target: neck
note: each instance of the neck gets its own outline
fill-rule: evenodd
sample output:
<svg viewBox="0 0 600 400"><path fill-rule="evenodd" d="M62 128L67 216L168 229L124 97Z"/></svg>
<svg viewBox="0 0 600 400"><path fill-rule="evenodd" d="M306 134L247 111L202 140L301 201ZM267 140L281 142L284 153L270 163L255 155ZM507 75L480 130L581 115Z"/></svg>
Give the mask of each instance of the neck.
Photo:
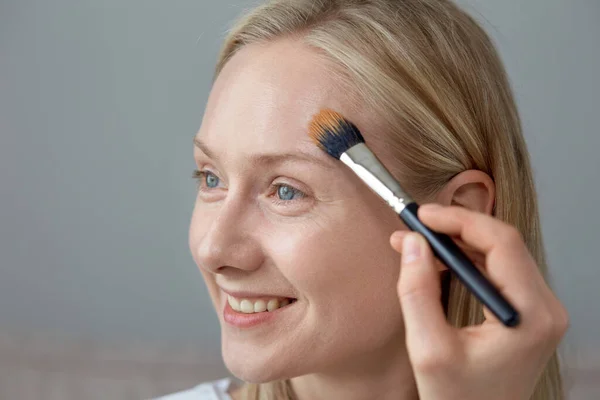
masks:
<svg viewBox="0 0 600 400"><path fill-rule="evenodd" d="M293 378L291 381L297 400L323 400L330 399L363 400L379 399L384 400L418 400L418 395L412 370L404 344L396 341L374 353L371 353L322 372Z"/></svg>

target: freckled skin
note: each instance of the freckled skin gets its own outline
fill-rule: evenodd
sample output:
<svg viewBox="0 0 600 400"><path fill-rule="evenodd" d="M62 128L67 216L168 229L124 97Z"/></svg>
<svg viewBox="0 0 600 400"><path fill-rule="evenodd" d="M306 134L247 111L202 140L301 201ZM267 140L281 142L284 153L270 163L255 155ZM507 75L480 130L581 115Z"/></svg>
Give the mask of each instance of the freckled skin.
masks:
<svg viewBox="0 0 600 400"><path fill-rule="evenodd" d="M386 365L391 362L406 364L402 319L396 288L401 256L390 247L389 234L403 226L395 214L340 162L320 151L307 136L309 120L324 107L336 110L356 124L369 142L374 124L336 88L334 78L324 59L300 43L284 40L264 46L248 45L230 60L214 84L197 137L209 147L218 159L210 159L198 149L194 150L198 168L208 167L219 179L219 188L212 193L199 191L191 221L189 242L192 255L204 277L221 323L223 356L227 366L235 375L247 381L262 382L320 372L349 371ZM217 285L228 289L282 294L299 300L275 323L242 331L223 322L223 307L227 299ZM296 162L263 168L248 168L247 158L261 153L302 152L316 155L332 166L331 170L309 162ZM306 197L284 204L272 187L273 182L287 184L306 193Z"/></svg>

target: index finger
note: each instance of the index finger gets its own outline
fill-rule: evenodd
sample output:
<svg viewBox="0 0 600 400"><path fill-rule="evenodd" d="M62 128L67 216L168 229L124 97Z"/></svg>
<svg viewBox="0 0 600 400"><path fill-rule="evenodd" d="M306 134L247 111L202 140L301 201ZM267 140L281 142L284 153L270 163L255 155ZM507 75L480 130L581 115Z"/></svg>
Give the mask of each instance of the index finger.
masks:
<svg viewBox="0 0 600 400"><path fill-rule="evenodd" d="M491 216L469 210L465 208L456 206L446 207L434 205L423 205L419 210L419 219L432 229L453 236L458 236L468 245L484 254L486 259L485 270L498 289L508 294L522 299L524 291L530 293L532 289L538 289L543 281L543 277L517 229Z"/></svg>

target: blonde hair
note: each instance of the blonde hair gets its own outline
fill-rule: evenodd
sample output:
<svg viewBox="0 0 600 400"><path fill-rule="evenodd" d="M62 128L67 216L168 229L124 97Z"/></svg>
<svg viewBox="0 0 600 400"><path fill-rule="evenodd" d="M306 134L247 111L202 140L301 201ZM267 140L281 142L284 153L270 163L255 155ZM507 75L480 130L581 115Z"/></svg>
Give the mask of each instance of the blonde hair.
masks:
<svg viewBox="0 0 600 400"><path fill-rule="evenodd" d="M494 216L517 227L542 271L546 273L534 180L517 110L504 67L490 38L475 20L449 0L271 0L257 7L240 20L226 38L216 69L217 76L229 59L243 46L253 43L263 43L287 37L300 39L336 65L339 77L386 127L386 134L379 138L385 145L387 159L394 161L389 166L406 189L416 200L430 198L458 173L472 168L490 174L496 185ZM451 278L447 320L458 328L483 322L482 307L462 284ZM532 400L558 400L564 398L558 361L555 353L538 381ZM278 381L264 384L244 386L246 398L253 400L294 399L289 381Z"/></svg>

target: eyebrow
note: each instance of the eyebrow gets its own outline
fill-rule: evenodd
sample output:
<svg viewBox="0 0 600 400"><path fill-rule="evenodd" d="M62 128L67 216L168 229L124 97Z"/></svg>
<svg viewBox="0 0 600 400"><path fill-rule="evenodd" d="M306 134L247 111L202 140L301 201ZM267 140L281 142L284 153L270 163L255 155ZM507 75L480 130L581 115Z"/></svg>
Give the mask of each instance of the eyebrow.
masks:
<svg viewBox="0 0 600 400"><path fill-rule="evenodd" d="M267 153L254 155L250 157L250 163L255 165L260 164L267 165L280 164L287 161L293 160L297 161L314 163L326 169L333 169L332 165L321 158L306 152L298 151L300 152L286 153L275 153L271 154ZM202 141L196 137L194 137L194 145L202 151L205 155L214 160L218 159L214 152Z"/></svg>

